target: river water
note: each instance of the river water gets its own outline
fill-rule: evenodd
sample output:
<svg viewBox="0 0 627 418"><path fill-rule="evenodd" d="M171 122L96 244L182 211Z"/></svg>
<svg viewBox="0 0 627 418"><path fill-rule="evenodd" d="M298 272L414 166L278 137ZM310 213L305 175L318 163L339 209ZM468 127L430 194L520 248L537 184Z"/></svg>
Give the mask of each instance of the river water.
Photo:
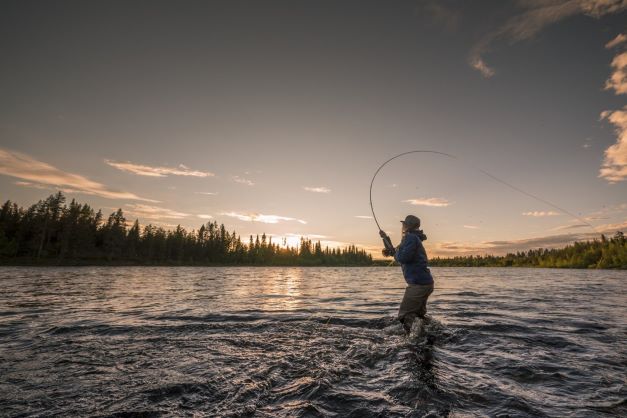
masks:
<svg viewBox="0 0 627 418"><path fill-rule="evenodd" d="M433 268L437 286L428 303L430 320L421 335L407 339L394 318L405 286L399 268L169 268L127 267L31 268L0 268L0 416L355 416L627 416L627 272L500 268Z"/></svg>

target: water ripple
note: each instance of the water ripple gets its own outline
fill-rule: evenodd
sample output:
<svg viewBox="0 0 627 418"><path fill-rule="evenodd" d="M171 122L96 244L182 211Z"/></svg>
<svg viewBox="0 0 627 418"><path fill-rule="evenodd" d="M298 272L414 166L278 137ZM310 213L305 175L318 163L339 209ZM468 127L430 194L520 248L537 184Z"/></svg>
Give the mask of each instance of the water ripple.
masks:
<svg viewBox="0 0 627 418"><path fill-rule="evenodd" d="M0 268L0 416L101 416L105 417L202 416L327 416L331 417L398 416L627 416L627 308L625 302L627 276L626 272L525 269L434 269L437 284L429 305L430 319L422 336L408 340L394 318L403 289L399 270L378 268Z"/></svg>

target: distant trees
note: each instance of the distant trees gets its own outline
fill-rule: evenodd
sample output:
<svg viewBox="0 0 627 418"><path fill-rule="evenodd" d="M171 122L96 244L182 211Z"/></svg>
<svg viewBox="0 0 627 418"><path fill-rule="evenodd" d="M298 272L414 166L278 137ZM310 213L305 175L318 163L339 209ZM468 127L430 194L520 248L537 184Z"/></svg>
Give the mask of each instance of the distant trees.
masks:
<svg viewBox="0 0 627 418"><path fill-rule="evenodd" d="M46 264L79 263L86 264L95 263L203 265L221 264L236 265L372 265L372 259L370 255L352 245L345 248L322 248L321 244L302 237L299 247L280 246L265 235L250 236L248 244L244 244L236 233L227 231L225 226L212 221L190 232L179 226L172 231L153 225L141 226L137 220L129 226L122 210L118 209L105 220L101 211L95 212L88 204L81 204L73 200L67 206L65 196L59 192L27 208L18 207L14 202L6 201L0 209L0 261L4 263L35 262Z"/></svg>
<svg viewBox="0 0 627 418"><path fill-rule="evenodd" d="M622 232L618 231L609 239L603 234L600 239L583 242L577 242L560 249L534 249L524 252L510 253L504 256L471 256L447 258L435 258L430 260L431 266L453 266L488 267L501 266L563 268L594 268L617 269L627 269L627 240Z"/></svg>
<svg viewBox="0 0 627 418"><path fill-rule="evenodd" d="M235 231L230 232L214 221L200 226L198 230L187 231L179 225L173 231L152 225L142 227L137 220L129 224L121 208L112 213L105 219L101 211L96 211L87 204L80 204L73 199L68 205L63 194L59 192L27 208L19 207L15 202L7 201L0 207L0 263L31 263L52 264L75 263L87 264L116 263L122 264L229 265L305 265L309 266L373 265L372 256L352 245L342 248L322 247L321 243L302 237L297 247L280 245L264 234L249 237L246 244ZM627 240L621 231L610 238L604 237L590 241L578 242L560 249L537 249L498 256L488 255L430 259L431 266L460 266L477 267L498 266L576 268L606 268L627 269ZM376 264L388 265L387 261Z"/></svg>

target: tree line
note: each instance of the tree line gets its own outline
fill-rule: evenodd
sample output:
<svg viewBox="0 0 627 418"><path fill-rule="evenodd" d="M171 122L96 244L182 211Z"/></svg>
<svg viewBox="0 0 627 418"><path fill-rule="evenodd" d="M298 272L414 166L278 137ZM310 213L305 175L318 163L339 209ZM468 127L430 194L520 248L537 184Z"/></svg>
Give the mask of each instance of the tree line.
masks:
<svg viewBox="0 0 627 418"><path fill-rule="evenodd" d="M371 255L353 245L342 248L322 247L321 243L302 237L298 246L281 246L265 234L251 236L245 244L235 231L229 232L224 225L214 221L204 224L197 230L188 231L180 226L170 231L151 224L141 227L137 219L129 226L121 208L105 218L101 210L96 211L88 205L79 203L73 199L68 206L61 191L27 208L19 207L15 202L5 201L0 210L0 261L5 264L33 263L38 264L128 264L153 265L372 265Z"/></svg>
<svg viewBox="0 0 627 418"><path fill-rule="evenodd" d="M469 256L446 258L435 258L430 261L431 266L456 267L462 266L467 267L535 267L558 268L593 268L616 269L627 269L627 240L622 232L618 231L609 240L604 234L598 239L582 242L578 242L559 249L533 249L526 252L509 253L504 256Z"/></svg>

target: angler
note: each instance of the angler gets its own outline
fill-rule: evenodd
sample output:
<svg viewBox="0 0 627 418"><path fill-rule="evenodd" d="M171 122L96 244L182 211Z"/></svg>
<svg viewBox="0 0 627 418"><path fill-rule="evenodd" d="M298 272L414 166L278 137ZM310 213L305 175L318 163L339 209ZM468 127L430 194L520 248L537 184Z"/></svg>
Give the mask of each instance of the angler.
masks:
<svg viewBox="0 0 627 418"><path fill-rule="evenodd" d="M426 252L422 242L428 238L420 228L420 219L413 215L408 215L402 222L402 240L398 247L393 246L389 237L382 229L379 233L384 242L385 248L382 252L384 256L393 256L396 261L401 264L403 273L407 286L399 310L398 319L408 335L416 318L424 318L427 311L426 306L429 295L434 291L434 281L427 264L428 260Z"/></svg>
<svg viewBox="0 0 627 418"><path fill-rule="evenodd" d="M423 317L426 312L426 302L433 289L433 278L427 265L427 256L422 241L426 240L426 236L420 229L420 219L409 214L403 222L403 237L400 244L396 249L392 244L390 238L382 229L376 216L373 203L372 193L374 182L378 174L387 164L396 159L411 154L425 154L443 157L459 161L458 157L447 153L431 150L411 150L391 157L378 167L371 180L369 195L372 215L385 247L383 251L383 256L394 256L396 261L401 264L404 276L408 284L399 311L398 319L403 323L404 330L409 333L416 317ZM598 232L595 227L581 217L541 197L526 191L480 168L471 166L471 168L517 192L556 209Z"/></svg>

